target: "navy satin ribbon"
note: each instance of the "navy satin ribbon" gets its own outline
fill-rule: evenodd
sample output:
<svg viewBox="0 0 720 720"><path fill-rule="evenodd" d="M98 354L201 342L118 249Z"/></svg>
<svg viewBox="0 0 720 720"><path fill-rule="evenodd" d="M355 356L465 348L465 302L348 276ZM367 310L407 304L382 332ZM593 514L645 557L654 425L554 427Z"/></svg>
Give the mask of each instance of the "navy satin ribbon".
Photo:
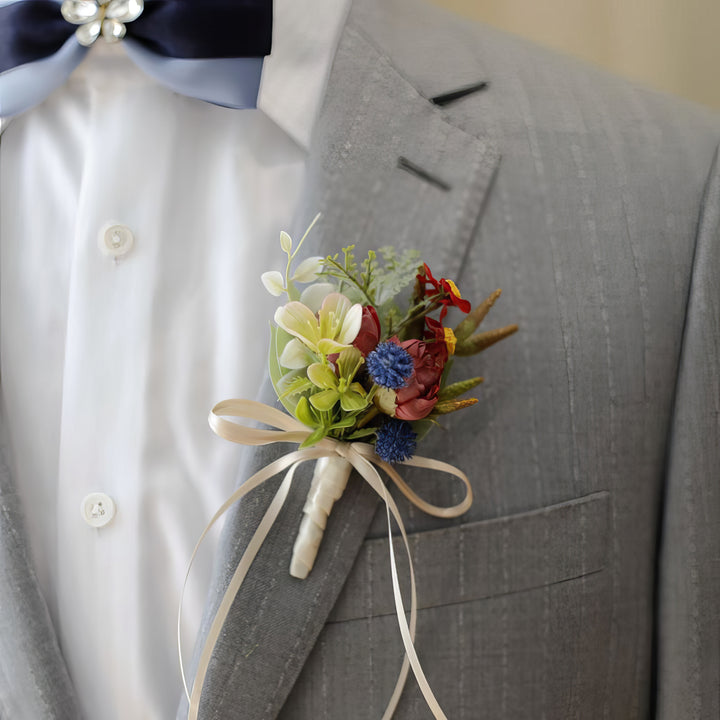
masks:
<svg viewBox="0 0 720 720"><path fill-rule="evenodd" d="M135 20L126 24L128 54L145 70L178 92L230 107L254 107L263 57L270 53L272 32L272 0L146 0L143 13ZM0 115L15 115L40 101L63 81L86 53L73 37L77 27L65 21L61 14L59 0L0 0Z"/></svg>
<svg viewBox="0 0 720 720"><path fill-rule="evenodd" d="M0 73L20 65L38 60L57 52L77 27L65 21L60 12L60 4L46 0L27 0L0 7Z"/></svg>

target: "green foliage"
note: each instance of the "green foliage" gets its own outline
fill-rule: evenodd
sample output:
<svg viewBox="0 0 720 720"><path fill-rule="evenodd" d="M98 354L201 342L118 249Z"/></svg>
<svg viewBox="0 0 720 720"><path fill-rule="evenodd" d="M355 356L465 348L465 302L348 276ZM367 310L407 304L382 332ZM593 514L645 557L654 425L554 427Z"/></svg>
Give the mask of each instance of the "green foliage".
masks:
<svg viewBox="0 0 720 720"><path fill-rule="evenodd" d="M433 417L427 417L426 418L412 422L412 426L417 435L418 442L421 442L431 430L436 427L442 427Z"/></svg>
<svg viewBox="0 0 720 720"><path fill-rule="evenodd" d="M348 435L345 439L351 441L369 437L373 435L377 432L377 428L373 427L364 427L359 429Z"/></svg>
<svg viewBox="0 0 720 720"><path fill-rule="evenodd" d="M294 400L291 395L284 394L287 388L283 386L283 380L285 375L279 361L282 350L292 337L288 333L271 323L270 330L270 344L268 356L268 361L270 378L276 393L281 402L288 412L295 415L297 400Z"/></svg>
<svg viewBox="0 0 720 720"><path fill-rule="evenodd" d="M359 283L364 290L370 296L376 299L375 294L371 289L374 279L374 274L378 270L377 256L374 250L370 250L368 253L368 257L362 261L361 265L362 269L359 280Z"/></svg>
<svg viewBox="0 0 720 720"><path fill-rule="evenodd" d="M518 330L518 325L514 324L508 326L472 335L464 340L457 343L455 352L457 356L467 356L479 353L496 343L513 334Z"/></svg>
<svg viewBox="0 0 720 720"><path fill-rule="evenodd" d="M278 395L281 401L285 398L291 398L294 396L302 394L314 388L313 384L302 371L296 371L293 373L289 373L282 378L277 389L283 391Z"/></svg>
<svg viewBox="0 0 720 720"><path fill-rule="evenodd" d="M376 417L383 409L373 401L377 386L368 387L367 375L358 372L363 362L360 352L354 348L343 350L334 365L329 365L323 352L316 353L317 361L305 368L293 371L282 367L279 359L291 335L272 325L269 363L271 380L278 396L286 409L312 430L300 447L308 447L327 437L350 442L367 438L371 443L377 431ZM369 251L365 258L356 257L354 245L349 245L340 252L326 257L320 277L333 283L351 302L375 306L381 323L381 337L421 338L425 327L425 317L439 309L449 296L445 293L424 294L423 285L415 280L421 268L420 254L414 250L399 251L391 246ZM455 356L475 354L518 330L514 325L483 333L474 334L500 294L497 290L465 317L455 329L457 341ZM454 358L450 357L446 363L440 381L438 401L429 417L412 423L420 441L431 428L439 426L438 417L468 407L477 402L476 398L458 399L483 381L477 377L449 384L448 379ZM281 235L281 243L288 258L285 286L291 300L297 292L291 284L290 266L308 232L294 249L289 236ZM407 311L402 311L398 305L400 296L410 300ZM297 270L298 281L311 271L315 268ZM277 284L282 284L276 272L271 279Z"/></svg>
<svg viewBox="0 0 720 720"><path fill-rule="evenodd" d="M499 288L481 303L471 310L471 312L454 328L454 333L459 344L470 337L487 315L501 294L501 290Z"/></svg>
<svg viewBox="0 0 720 720"><path fill-rule="evenodd" d="M381 306L398 295L401 291L414 282L421 261L420 253L416 250L408 249L399 254L394 247L390 246L378 249L383 261L381 266L377 267L374 273L374 280L373 291L377 304Z"/></svg>
<svg viewBox="0 0 720 720"><path fill-rule="evenodd" d="M482 376L473 378L457 382L447 386L442 389L438 396L439 401L443 401L452 400L469 391L483 382Z"/></svg>
<svg viewBox="0 0 720 720"><path fill-rule="evenodd" d="M299 448L304 448L309 447L315 444L324 438L327 434L327 429L321 426L317 428L300 444Z"/></svg>
<svg viewBox="0 0 720 720"><path fill-rule="evenodd" d="M381 322L382 331L386 337L390 337L396 334L396 329L400 324L404 317L400 310L393 300L391 300L377 308L378 315Z"/></svg>
<svg viewBox="0 0 720 720"><path fill-rule="evenodd" d="M340 281L340 291L350 297L353 290L360 295L364 304L371 304L377 308L391 301L406 287L414 281L420 261L420 254L415 250L406 250L399 254L394 247L385 247L376 252L372 250L368 252L368 256L358 264L354 252L354 244L342 249L342 259L339 253L327 257L322 275Z"/></svg>
<svg viewBox="0 0 720 720"><path fill-rule="evenodd" d="M343 265L345 273L350 277L354 277L357 272L357 263L354 256L354 244L342 249L344 260L344 265Z"/></svg>
<svg viewBox="0 0 720 720"><path fill-rule="evenodd" d="M447 414L453 412L472 406L478 402L478 398L470 398L462 400L447 400L438 402L433 409L433 416Z"/></svg>

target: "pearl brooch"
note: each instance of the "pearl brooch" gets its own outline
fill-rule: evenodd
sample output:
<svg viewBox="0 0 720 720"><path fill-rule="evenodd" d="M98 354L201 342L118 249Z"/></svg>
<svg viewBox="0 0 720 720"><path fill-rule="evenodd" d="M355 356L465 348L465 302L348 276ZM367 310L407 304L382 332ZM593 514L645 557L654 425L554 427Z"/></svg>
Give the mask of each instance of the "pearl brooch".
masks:
<svg viewBox="0 0 720 720"><path fill-rule="evenodd" d="M77 40L81 45L89 47L96 41L101 34L107 42L116 42L122 39L126 33L125 23L130 22L138 18L144 9L144 0L64 0L61 6L61 14L66 21L79 26L75 33Z"/></svg>

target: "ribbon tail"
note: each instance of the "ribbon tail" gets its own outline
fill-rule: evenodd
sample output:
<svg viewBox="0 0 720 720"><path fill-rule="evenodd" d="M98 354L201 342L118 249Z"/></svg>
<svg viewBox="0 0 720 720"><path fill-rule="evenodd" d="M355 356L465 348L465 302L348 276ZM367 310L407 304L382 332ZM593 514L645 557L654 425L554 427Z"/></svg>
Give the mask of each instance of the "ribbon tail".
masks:
<svg viewBox="0 0 720 720"><path fill-rule="evenodd" d="M414 644L417 622L417 602L415 574L406 530L394 499L389 494L375 466L382 468L412 503L425 512L438 517L458 517L472 504L472 490L467 476L460 470L446 463L428 458L415 457L404 464L450 474L461 480L466 488L465 498L458 505L447 507L435 506L419 497L402 479L395 469L378 458L373 447L364 443L346 444L326 438L312 447L289 453L256 473L227 500L210 522L199 541L198 546L214 523L235 501L270 477L289 467L289 471L246 550L223 598L203 648L192 692L188 692L182 665L182 654L179 639L180 615L178 619L178 645L183 681L191 705L189 720L197 720L200 697L212 652L231 605L254 559L285 501L296 466L306 460L337 456L347 461L354 467L385 503L388 526L389 549L394 598L398 623L405 650L405 657L394 689L383 716L383 720L391 720L399 702L411 667L426 702L436 720L448 720L432 691L420 663ZM294 419L269 406L246 400L227 400L213 407L209 419L212 429L227 440L247 445L263 445L275 442L302 442L309 434L308 429ZM392 517L399 527L409 564L411 591L410 620L408 624L399 581L392 532ZM249 418L270 425L278 430L256 429L224 420L224 415Z"/></svg>
<svg viewBox="0 0 720 720"><path fill-rule="evenodd" d="M292 465L280 486L244 553L235 571L214 618L200 657L197 671L189 699L190 706L188 720L197 720L202 689L214 648L232 604L245 578L250 567L284 504L289 492L295 470L299 465L301 460Z"/></svg>
<svg viewBox="0 0 720 720"><path fill-rule="evenodd" d="M191 703L190 718L197 717L197 707L193 716L192 697L196 693L198 703L209 661L214 645L230 606L254 558L268 533L284 502L296 468L302 461L317 458L317 451L307 450L298 450L283 456L253 475L235 491L218 510L205 528L196 545L189 562L181 591L177 622L177 634L178 656L183 684L186 696ZM267 480L289 467L291 467L243 555L215 617L201 657L191 693L188 688L183 659L181 636L181 626L184 595L194 560L203 541L219 518L238 500ZM221 618L221 612L225 606L224 613ZM231 589L235 589L231 597Z"/></svg>
<svg viewBox="0 0 720 720"><path fill-rule="evenodd" d="M8 117L22 113L40 103L57 88L64 84L72 72L82 60L88 49L80 45L73 34L59 50L49 57L12 68L0 73L0 117Z"/></svg>
<svg viewBox="0 0 720 720"><path fill-rule="evenodd" d="M408 674L405 668L405 660L410 665L427 704L436 720L448 720L432 691L422 668L413 643L415 633L417 612L416 585L411 553L405 527L394 499L390 496L377 471L369 461L357 451L347 457L385 503L387 513L392 582L397 616L406 655L396 687L382 719L389 720L397 704ZM391 514L399 527L407 555L410 570L411 590L411 623L408 625L401 593L393 544Z"/></svg>
<svg viewBox="0 0 720 720"><path fill-rule="evenodd" d="M393 587L397 616L406 653L406 658L412 668L418 684L428 706L437 720L448 720L432 691L419 661L413 642L415 628L417 607L416 601L414 573L411 562L410 566L412 587L411 612L412 631L408 626L398 578L394 549L391 540L390 545L390 553ZM399 525L408 557L410 559L410 549L405 530L395 506L392 513ZM394 501L388 496L386 490L386 506L388 523L390 527L390 502L394 506Z"/></svg>
<svg viewBox="0 0 720 720"><path fill-rule="evenodd" d="M404 655L403 662L393 693L382 717L382 720L391 720L395 712L405 686L409 672L410 666L407 655Z"/></svg>
<svg viewBox="0 0 720 720"><path fill-rule="evenodd" d="M424 512L435 517L448 518L454 518L463 514L471 507L473 500L472 487L465 473L448 463L424 457L415 456L401 464L423 469L427 469L455 476L462 481L466 492L465 496L461 502L453 506L445 507L434 505L426 501L414 492L391 465L383 461L379 461L378 465L384 470L407 499L414 505Z"/></svg>

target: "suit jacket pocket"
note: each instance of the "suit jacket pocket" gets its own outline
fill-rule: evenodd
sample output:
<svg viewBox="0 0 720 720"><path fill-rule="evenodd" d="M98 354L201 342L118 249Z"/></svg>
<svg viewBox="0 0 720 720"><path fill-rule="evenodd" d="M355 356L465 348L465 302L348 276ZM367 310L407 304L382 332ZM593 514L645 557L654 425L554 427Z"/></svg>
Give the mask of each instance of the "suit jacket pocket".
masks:
<svg viewBox="0 0 720 720"><path fill-rule="evenodd" d="M608 670L615 654L611 641L613 574L604 570L609 550L609 493L601 492L529 512L410 535L410 543L417 580L419 609L416 648L428 679L448 718L486 718L493 720L563 718L602 719L608 691ZM403 656L392 593L386 538L365 541L344 589L280 716L284 720L303 720L346 717L350 720L379 720L392 691ZM393 720L421 720L433 718L411 676ZM401 564L404 553L397 539L396 551Z"/></svg>
<svg viewBox="0 0 720 720"><path fill-rule="evenodd" d="M602 491L569 501L523 513L413 534L409 538L418 589L418 608L426 609L446 604L490 598L563 582L601 571L605 567L608 538L608 492ZM372 539L364 543L348 580L329 619L333 623L395 613L387 545L387 539ZM403 561L405 554L400 538L396 538L395 545L404 587L408 587L408 574Z"/></svg>

